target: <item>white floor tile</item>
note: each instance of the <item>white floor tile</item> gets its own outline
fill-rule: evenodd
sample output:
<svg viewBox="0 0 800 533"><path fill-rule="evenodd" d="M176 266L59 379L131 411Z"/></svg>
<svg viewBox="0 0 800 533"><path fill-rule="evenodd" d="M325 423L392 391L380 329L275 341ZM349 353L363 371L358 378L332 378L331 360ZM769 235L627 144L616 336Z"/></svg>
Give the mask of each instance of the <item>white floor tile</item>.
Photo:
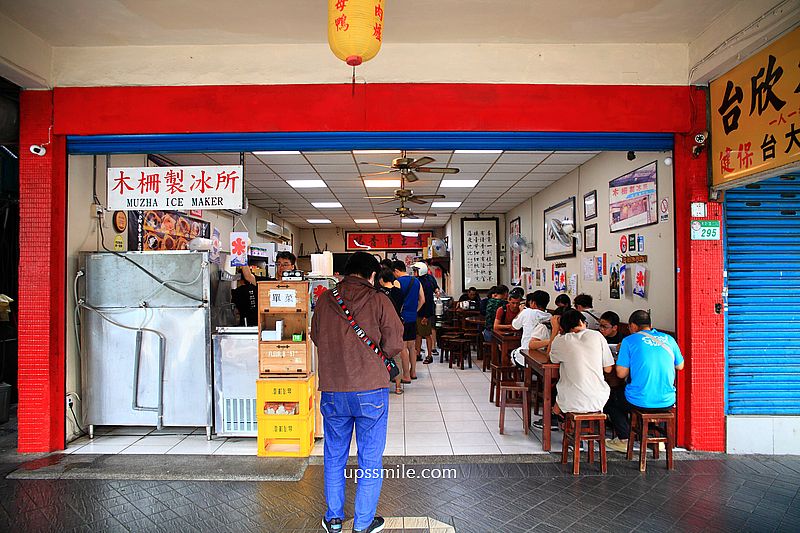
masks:
<svg viewBox="0 0 800 533"><path fill-rule="evenodd" d="M450 439L447 433L443 431L440 432L420 433L407 434L405 440L406 446L422 446L426 445L433 446L450 446Z"/></svg>
<svg viewBox="0 0 800 533"><path fill-rule="evenodd" d="M454 404L452 403L447 403L441 406L441 410L444 414L462 412L477 412L477 407L474 401L468 402L462 402Z"/></svg>
<svg viewBox="0 0 800 533"><path fill-rule="evenodd" d="M188 437L182 435L178 436L164 435L151 435L144 437L135 443L136 446L142 445L147 446L173 446L177 444Z"/></svg>
<svg viewBox="0 0 800 533"><path fill-rule="evenodd" d="M395 445L389 446L388 443L384 451L384 456L405 456L405 445Z"/></svg>
<svg viewBox="0 0 800 533"><path fill-rule="evenodd" d="M414 403L406 405L404 411L405 414L413 413L426 412L437 412L437 413L441 411L439 404L438 404L435 399L428 403Z"/></svg>
<svg viewBox="0 0 800 533"><path fill-rule="evenodd" d="M132 436L113 435L96 437L91 442L96 445L109 446L128 446L138 441L144 437L140 436Z"/></svg>
<svg viewBox="0 0 800 533"><path fill-rule="evenodd" d="M202 454L212 454L228 439L218 438L208 442L205 436L195 435L187 437L166 452L171 455L176 454L201 455Z"/></svg>
<svg viewBox="0 0 800 533"><path fill-rule="evenodd" d="M500 450L502 454L506 455L511 454L539 454L548 453L543 451L540 445L529 445L525 446L513 445L499 445Z"/></svg>
<svg viewBox="0 0 800 533"><path fill-rule="evenodd" d="M435 447L431 446L410 446L406 445L406 455L410 456L447 455L453 455L452 447L448 446Z"/></svg>
<svg viewBox="0 0 800 533"><path fill-rule="evenodd" d="M483 419L478 411L473 408L473 410L453 411L444 411L443 414L445 423L453 422L468 421L482 421Z"/></svg>
<svg viewBox="0 0 800 533"><path fill-rule="evenodd" d="M493 428L487 428L485 421L471 420L466 421L451 421L445 423L448 432L454 440L456 439L458 434L465 433L480 432L485 431L489 431ZM495 433L498 428L494 428Z"/></svg>
<svg viewBox="0 0 800 533"><path fill-rule="evenodd" d="M244 441L233 442L229 441L222 444L218 449L213 452L213 455L256 455L257 451L257 445L256 438L251 438Z"/></svg>
<svg viewBox="0 0 800 533"><path fill-rule="evenodd" d="M75 454L118 454L124 449L128 447L128 445L121 444L117 445L99 445L91 443L83 446L73 452Z"/></svg>
<svg viewBox="0 0 800 533"><path fill-rule="evenodd" d="M498 455L502 453L497 445L462 445L454 442L452 445L454 455Z"/></svg>
<svg viewBox="0 0 800 533"><path fill-rule="evenodd" d="M160 445L162 446L154 445L141 445L136 444L123 449L120 453L120 455L165 455L174 445Z"/></svg>
<svg viewBox="0 0 800 533"><path fill-rule="evenodd" d="M406 435L410 435L412 433L420 433L441 432L445 432L445 425L443 421L406 421L405 427Z"/></svg>
<svg viewBox="0 0 800 533"><path fill-rule="evenodd" d="M154 427L132 426L106 426L104 427L95 427L94 432L95 436L106 435L118 435L137 436L135 435L143 436L149 434L155 429Z"/></svg>
<svg viewBox="0 0 800 533"><path fill-rule="evenodd" d="M453 444L457 443L460 445L467 445L496 446L496 443L492 435L489 431L485 431L481 432L474 432L454 434L451 439Z"/></svg>
<svg viewBox="0 0 800 533"><path fill-rule="evenodd" d="M407 427L409 422L414 422L419 421L426 422L441 421L443 420L441 412L437 409L438 410L420 411L408 411L404 413L404 417Z"/></svg>

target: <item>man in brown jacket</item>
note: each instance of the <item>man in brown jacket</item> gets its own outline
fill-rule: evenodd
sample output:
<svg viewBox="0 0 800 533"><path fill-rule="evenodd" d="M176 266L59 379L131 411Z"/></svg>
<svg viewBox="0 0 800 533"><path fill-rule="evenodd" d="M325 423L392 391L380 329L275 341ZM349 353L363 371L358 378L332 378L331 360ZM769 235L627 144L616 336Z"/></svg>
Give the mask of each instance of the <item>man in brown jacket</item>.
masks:
<svg viewBox="0 0 800 533"><path fill-rule="evenodd" d="M341 531L345 499L345 470L352 434L355 426L359 467L355 503L353 531L374 533L383 530L384 519L375 515L382 485L382 458L386 440L389 394L389 375L381 358L358 337L331 291L326 291L318 300L312 321L311 337L318 350L318 376L321 395L321 412L324 418L324 477L327 508L322 525L328 533ZM380 266L373 255L357 251L349 259L344 269L345 277L337 288L352 317L368 336L390 358L399 353L403 346L403 326L389 298L373 287L374 277Z"/></svg>

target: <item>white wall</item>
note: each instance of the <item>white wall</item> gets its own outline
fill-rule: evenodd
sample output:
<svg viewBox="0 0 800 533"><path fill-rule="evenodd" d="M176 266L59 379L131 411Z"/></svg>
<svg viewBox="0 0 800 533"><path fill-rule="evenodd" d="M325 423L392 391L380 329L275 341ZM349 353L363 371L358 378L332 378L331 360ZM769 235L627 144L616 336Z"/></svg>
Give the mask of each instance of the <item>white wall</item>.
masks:
<svg viewBox="0 0 800 533"><path fill-rule="evenodd" d="M68 393L73 392L81 393L80 376L80 363L77 353L74 330L74 303L73 282L77 270L79 252L101 250L100 235L96 221L92 216L91 209L93 190L92 179L94 158L90 156L70 156L68 162L67 247L67 314L66 389ZM235 229L243 231L247 228L253 242L267 242L268 238L255 235L257 219L269 218L269 213L261 209L251 206ZM202 218L219 229L223 240L233 228L234 220L231 216L220 211L204 210ZM97 177L97 194L102 204L106 202L106 156L98 156L96 173ZM111 166L147 166L147 159L145 155L113 155L111 159ZM112 250L114 238L117 234L113 227L112 214L107 212L103 224L103 232L106 246ZM300 231L294 226L286 224L296 237ZM123 231L122 236L127 250L127 233ZM74 427L68 415L68 428ZM76 409L76 413L80 413L80 409Z"/></svg>
<svg viewBox="0 0 800 533"><path fill-rule="evenodd" d="M624 323L635 309L651 309L655 327L671 331L675 331L675 260L674 253L673 178L672 167L662 163L667 153L637 152L635 161L628 161L625 152L605 152L597 156L506 214L506 231L510 220L520 217L522 235L533 241L533 256L529 253L522 256L522 267L547 268L548 278L545 285L537 288L549 291L552 302L556 295L550 276L552 263L565 262L568 275L578 274L578 293L584 292L593 296L595 309L601 312L608 310L616 311ZM608 181L658 159L658 199L670 198L670 220L649 226L613 233L609 232ZM606 252L607 262L618 261L620 236L634 233L645 236L645 253L648 257L647 267L649 276L647 299L632 296L630 274L625 296L617 301L609 298L609 276L604 276L602 281L583 281L582 257L601 256ZM598 250L593 252L577 252L576 257L549 261L544 261L543 238L543 211L570 197L575 195L577 226L582 234L585 225L596 223L598 227ZM598 217L584 222L583 205L583 194L597 189ZM510 261L507 259L506 279L510 279Z"/></svg>

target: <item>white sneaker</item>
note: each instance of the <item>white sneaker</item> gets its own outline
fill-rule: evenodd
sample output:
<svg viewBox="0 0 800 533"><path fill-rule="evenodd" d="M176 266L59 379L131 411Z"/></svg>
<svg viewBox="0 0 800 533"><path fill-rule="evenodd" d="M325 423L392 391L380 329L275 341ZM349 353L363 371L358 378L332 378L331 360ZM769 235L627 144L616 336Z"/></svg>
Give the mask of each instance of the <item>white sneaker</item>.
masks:
<svg viewBox="0 0 800 533"><path fill-rule="evenodd" d="M628 439L619 439L617 436L612 439L606 439L605 443L607 448L621 453L627 453Z"/></svg>

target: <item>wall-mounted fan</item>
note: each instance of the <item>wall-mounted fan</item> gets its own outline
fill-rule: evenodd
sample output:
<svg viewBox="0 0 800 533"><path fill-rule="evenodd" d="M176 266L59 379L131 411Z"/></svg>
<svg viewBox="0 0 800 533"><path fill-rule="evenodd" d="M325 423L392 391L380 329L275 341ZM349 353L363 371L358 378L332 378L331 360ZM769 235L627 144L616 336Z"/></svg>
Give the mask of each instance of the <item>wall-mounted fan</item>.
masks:
<svg viewBox="0 0 800 533"><path fill-rule="evenodd" d="M550 220L548 227L548 237L557 241L564 246L571 246L572 242L572 239L576 239L576 245L578 249L582 249L582 237L580 233L575 231L575 226L572 220L566 219L560 220L555 218Z"/></svg>
<svg viewBox="0 0 800 533"><path fill-rule="evenodd" d="M367 162L361 162L361 164L365 164L388 168L389 170L367 174L363 176L373 176L389 174L399 172L402 178L412 183L419 179L415 172L428 173L453 174L460 172L458 168L436 167L428 167L429 164L435 162L435 159L427 156L417 159L407 158L404 150L402 157L394 159L391 165Z"/></svg>
<svg viewBox="0 0 800 533"><path fill-rule="evenodd" d="M533 247L526 237L518 233L516 233L509 236L508 244L510 249L515 252L520 254L533 251Z"/></svg>
<svg viewBox="0 0 800 533"><path fill-rule="evenodd" d="M447 246L446 242L442 239L438 238L434 238L431 240L430 249L431 253L429 254L433 257L443 257L447 256Z"/></svg>

